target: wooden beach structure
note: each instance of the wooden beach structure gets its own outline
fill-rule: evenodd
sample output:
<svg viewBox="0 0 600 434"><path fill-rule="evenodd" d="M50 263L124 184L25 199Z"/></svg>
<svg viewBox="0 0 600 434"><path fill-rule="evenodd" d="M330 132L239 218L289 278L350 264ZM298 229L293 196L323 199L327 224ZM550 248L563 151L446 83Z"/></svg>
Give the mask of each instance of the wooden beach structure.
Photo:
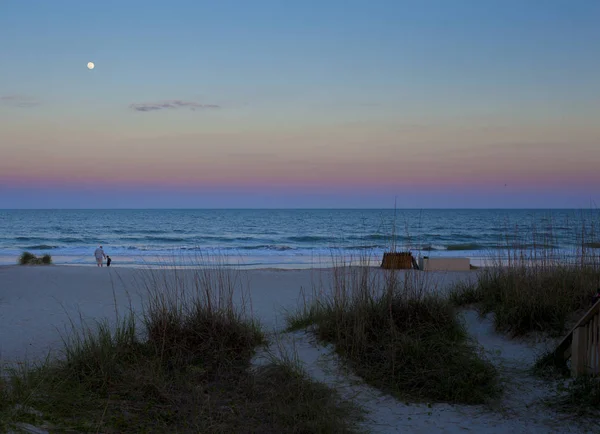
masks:
<svg viewBox="0 0 600 434"><path fill-rule="evenodd" d="M413 268L413 264L415 261L411 253L409 252L388 252L383 254L383 260L382 258L381 268L388 269L409 269Z"/></svg>
<svg viewBox="0 0 600 434"><path fill-rule="evenodd" d="M554 356L556 360L565 363L571 358L571 375L575 377L583 375L595 375L600 373L600 300L598 300L578 322L568 335L560 342L555 351Z"/></svg>

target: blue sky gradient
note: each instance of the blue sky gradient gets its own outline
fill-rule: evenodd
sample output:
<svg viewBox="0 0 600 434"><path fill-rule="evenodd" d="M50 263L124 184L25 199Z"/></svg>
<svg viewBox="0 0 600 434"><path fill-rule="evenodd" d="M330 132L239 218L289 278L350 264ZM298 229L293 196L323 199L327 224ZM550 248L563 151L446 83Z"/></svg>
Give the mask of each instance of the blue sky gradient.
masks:
<svg viewBox="0 0 600 434"><path fill-rule="evenodd" d="M5 0L0 3L0 147L0 207L113 207L125 205L147 207L249 207L391 206L396 195L403 196L407 207L511 207L532 204L542 207L584 207L600 199L600 126L600 1L564 1L432 1L282 1L58 1ZM97 65L92 72L84 67L89 60ZM80 193L90 188L98 194Z"/></svg>

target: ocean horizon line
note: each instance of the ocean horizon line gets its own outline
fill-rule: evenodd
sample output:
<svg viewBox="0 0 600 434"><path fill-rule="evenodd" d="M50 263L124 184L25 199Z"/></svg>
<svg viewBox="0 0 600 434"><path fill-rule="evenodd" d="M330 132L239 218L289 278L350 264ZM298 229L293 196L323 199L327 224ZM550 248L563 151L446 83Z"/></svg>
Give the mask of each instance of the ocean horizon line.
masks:
<svg viewBox="0 0 600 434"><path fill-rule="evenodd" d="M102 207L94 208L86 207L84 208L0 208L0 211L108 211L148 211L152 210L161 211L167 211L171 210L182 211L245 211L259 210L288 211L300 210L313 211L317 211L321 210L332 211L338 210L343 211L351 210L388 211L433 211L437 210L444 211L469 211L473 210L480 211L488 210L511 211L530 210L541 211L545 210L596 211L600 210L600 207L535 207L424 207L420 208L404 207L300 207L258 207L254 208L246 207L199 207L195 208L185 207L150 207L128 208L112 207L106 208Z"/></svg>

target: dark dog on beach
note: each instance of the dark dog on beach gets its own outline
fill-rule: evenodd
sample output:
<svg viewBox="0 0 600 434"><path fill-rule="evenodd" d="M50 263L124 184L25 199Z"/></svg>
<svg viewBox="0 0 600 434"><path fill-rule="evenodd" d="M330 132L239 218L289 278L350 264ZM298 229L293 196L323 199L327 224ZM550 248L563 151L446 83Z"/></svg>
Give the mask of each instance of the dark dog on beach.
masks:
<svg viewBox="0 0 600 434"><path fill-rule="evenodd" d="M107 261L106 266L109 267L110 267L112 261L111 257L107 255Z"/></svg>

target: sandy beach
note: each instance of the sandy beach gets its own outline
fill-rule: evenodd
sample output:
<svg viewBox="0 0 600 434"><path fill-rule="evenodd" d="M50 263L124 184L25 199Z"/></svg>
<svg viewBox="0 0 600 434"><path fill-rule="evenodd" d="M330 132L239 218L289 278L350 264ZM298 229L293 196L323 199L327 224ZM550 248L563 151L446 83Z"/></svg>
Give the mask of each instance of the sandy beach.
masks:
<svg viewBox="0 0 600 434"><path fill-rule="evenodd" d="M0 357L5 363L11 361L38 360L46 356L49 350L60 347L62 335L71 328L71 321L79 325L81 319L93 325L94 320L115 319L115 304L122 314L130 307L140 313L146 296L144 281L152 272L161 273L158 269L138 268L99 268L92 266L60 266L40 267L0 266ZM267 331L279 331L285 328L285 312L299 307L304 293L309 297L313 287L327 287L332 278L332 269L309 269L295 270L273 269L233 270L239 279L240 289L250 296L248 309ZM432 285L441 288L454 281L474 276L474 272L450 272L446 273L428 273ZM178 270L177 275L191 277L191 270ZM173 276L174 270L165 270L166 275Z"/></svg>
<svg viewBox="0 0 600 434"><path fill-rule="evenodd" d="M326 291L334 270L292 270L262 269L238 271L239 281L251 298L250 311L272 338L270 351L285 357L293 352L311 377L336 388L344 398L355 401L369 412L363 427L369 432L380 433L409 432L413 433L440 432L446 433L471 432L502 433L593 432L561 418L543 405L542 398L551 392L551 385L532 376L529 371L537 355L551 343L511 340L496 333L489 318L483 320L473 311L463 311L462 316L472 337L480 344L499 368L507 389L502 399L490 406L475 406L440 404L405 404L367 385L361 380L338 369L339 361L330 348L317 343L313 335L305 331L285 333L285 312L297 309L304 295L310 295L312 287ZM3 363L32 362L43 359L50 352L60 357L61 336L67 336L72 323L79 327L82 320L91 326L95 320L115 320L115 309L123 313L130 307L137 313L141 312L145 298L143 283L151 271L142 269L65 266L34 267L0 266L0 357ZM416 272L428 280L429 287L442 291L451 283L477 277L477 271L464 272ZM177 277L185 279L191 276L190 270L177 270ZM259 349L254 364L260 364L265 352ZM174 277L175 270L155 271L165 276ZM378 268L373 273L382 273Z"/></svg>

